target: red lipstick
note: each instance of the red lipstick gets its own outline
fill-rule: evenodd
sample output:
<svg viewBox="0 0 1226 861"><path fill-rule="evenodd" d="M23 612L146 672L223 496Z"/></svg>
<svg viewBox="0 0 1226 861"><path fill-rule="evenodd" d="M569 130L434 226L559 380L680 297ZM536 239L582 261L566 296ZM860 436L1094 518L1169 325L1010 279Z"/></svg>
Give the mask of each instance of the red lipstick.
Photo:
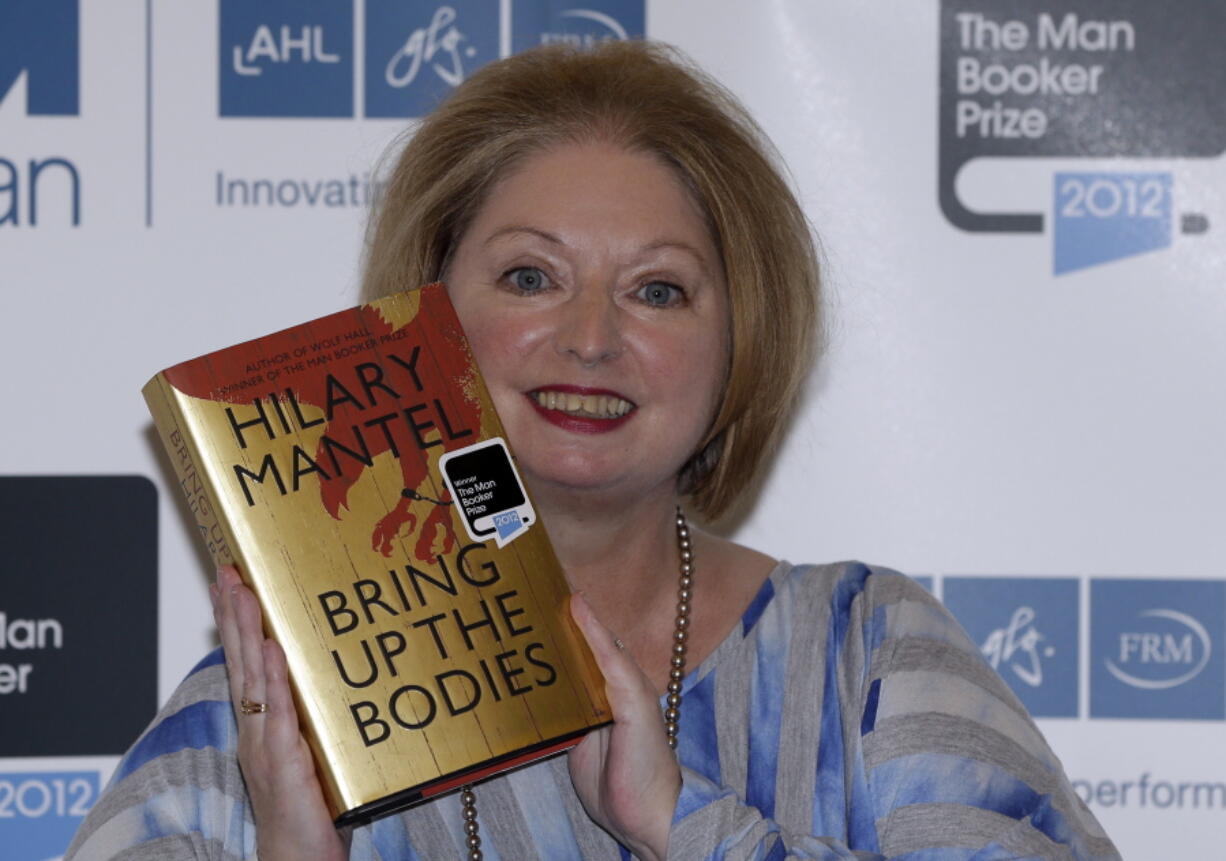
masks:
<svg viewBox="0 0 1226 861"><path fill-rule="evenodd" d="M571 432L587 434L596 434L610 432L622 426L634 415L636 407L631 400L613 390L564 384L543 386L524 395L540 416L556 426ZM556 408L552 409L542 405L536 397L539 392L555 392L561 394L572 394L582 396L603 396L625 400L631 404L630 411L615 417L593 417L573 415Z"/></svg>

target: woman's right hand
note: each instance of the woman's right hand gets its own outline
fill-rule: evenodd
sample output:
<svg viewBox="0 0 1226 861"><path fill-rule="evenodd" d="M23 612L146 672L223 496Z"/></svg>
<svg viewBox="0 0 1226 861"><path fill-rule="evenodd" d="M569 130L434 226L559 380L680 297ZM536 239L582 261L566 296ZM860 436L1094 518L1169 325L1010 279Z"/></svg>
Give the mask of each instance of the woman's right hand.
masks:
<svg viewBox="0 0 1226 861"><path fill-rule="evenodd" d="M327 808L308 745L301 734L289 686L286 659L279 645L264 635L258 602L232 567L222 567L210 590L228 672L230 691L238 725L238 759L252 805L256 826L258 858L262 861L304 858L342 861L348 857L348 833L337 832ZM244 715L238 707L242 700L267 704L266 712Z"/></svg>

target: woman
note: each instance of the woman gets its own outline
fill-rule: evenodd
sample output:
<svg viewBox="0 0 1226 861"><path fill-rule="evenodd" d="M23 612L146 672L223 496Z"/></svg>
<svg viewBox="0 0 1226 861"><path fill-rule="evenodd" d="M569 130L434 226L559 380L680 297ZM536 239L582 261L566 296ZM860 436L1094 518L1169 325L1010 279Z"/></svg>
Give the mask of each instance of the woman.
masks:
<svg viewBox="0 0 1226 861"><path fill-rule="evenodd" d="M489 66L460 88L414 135L395 169L373 234L365 288L369 297L445 279L533 497L577 597L571 609L606 677L616 722L586 738L570 755L487 781L472 796L440 799L341 836L331 825L290 702L283 655L262 637L257 605L232 571L220 571L213 593L227 667L206 659L126 759L79 835L70 858L108 858L125 851L165 858L464 858L704 858L1117 858L1022 708L940 606L904 577L854 564L799 568L684 525L682 498L709 519L724 511L744 487L776 433L807 369L816 317L817 268L806 222L750 118L718 87L655 46L613 43L590 53L542 49ZM230 702L267 702L267 711L232 715Z"/></svg>

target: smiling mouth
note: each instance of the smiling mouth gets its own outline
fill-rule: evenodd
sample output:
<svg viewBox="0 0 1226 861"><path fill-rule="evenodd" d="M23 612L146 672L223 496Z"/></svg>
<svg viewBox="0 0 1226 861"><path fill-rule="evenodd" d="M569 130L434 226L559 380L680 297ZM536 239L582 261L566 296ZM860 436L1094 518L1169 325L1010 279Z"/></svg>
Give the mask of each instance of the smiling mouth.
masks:
<svg viewBox="0 0 1226 861"><path fill-rule="evenodd" d="M614 419L623 417L635 408L634 404L617 396L602 394L582 394L550 390L539 390L531 392L530 397L542 408L557 411L577 418L600 419Z"/></svg>

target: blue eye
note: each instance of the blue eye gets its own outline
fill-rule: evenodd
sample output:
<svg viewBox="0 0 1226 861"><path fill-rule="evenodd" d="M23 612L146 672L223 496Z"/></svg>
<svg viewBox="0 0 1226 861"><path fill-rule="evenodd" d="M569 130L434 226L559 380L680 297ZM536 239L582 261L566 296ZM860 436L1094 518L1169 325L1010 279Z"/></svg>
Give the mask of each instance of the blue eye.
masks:
<svg viewBox="0 0 1226 861"><path fill-rule="evenodd" d="M508 271L504 276L515 290L521 293L528 294L538 292L549 286L549 280L539 268L533 267L520 267Z"/></svg>
<svg viewBox="0 0 1226 861"><path fill-rule="evenodd" d="M636 296L642 301L649 305L659 307L667 307L681 303L685 297L684 291L675 285L665 282L656 282L646 283L636 292Z"/></svg>

